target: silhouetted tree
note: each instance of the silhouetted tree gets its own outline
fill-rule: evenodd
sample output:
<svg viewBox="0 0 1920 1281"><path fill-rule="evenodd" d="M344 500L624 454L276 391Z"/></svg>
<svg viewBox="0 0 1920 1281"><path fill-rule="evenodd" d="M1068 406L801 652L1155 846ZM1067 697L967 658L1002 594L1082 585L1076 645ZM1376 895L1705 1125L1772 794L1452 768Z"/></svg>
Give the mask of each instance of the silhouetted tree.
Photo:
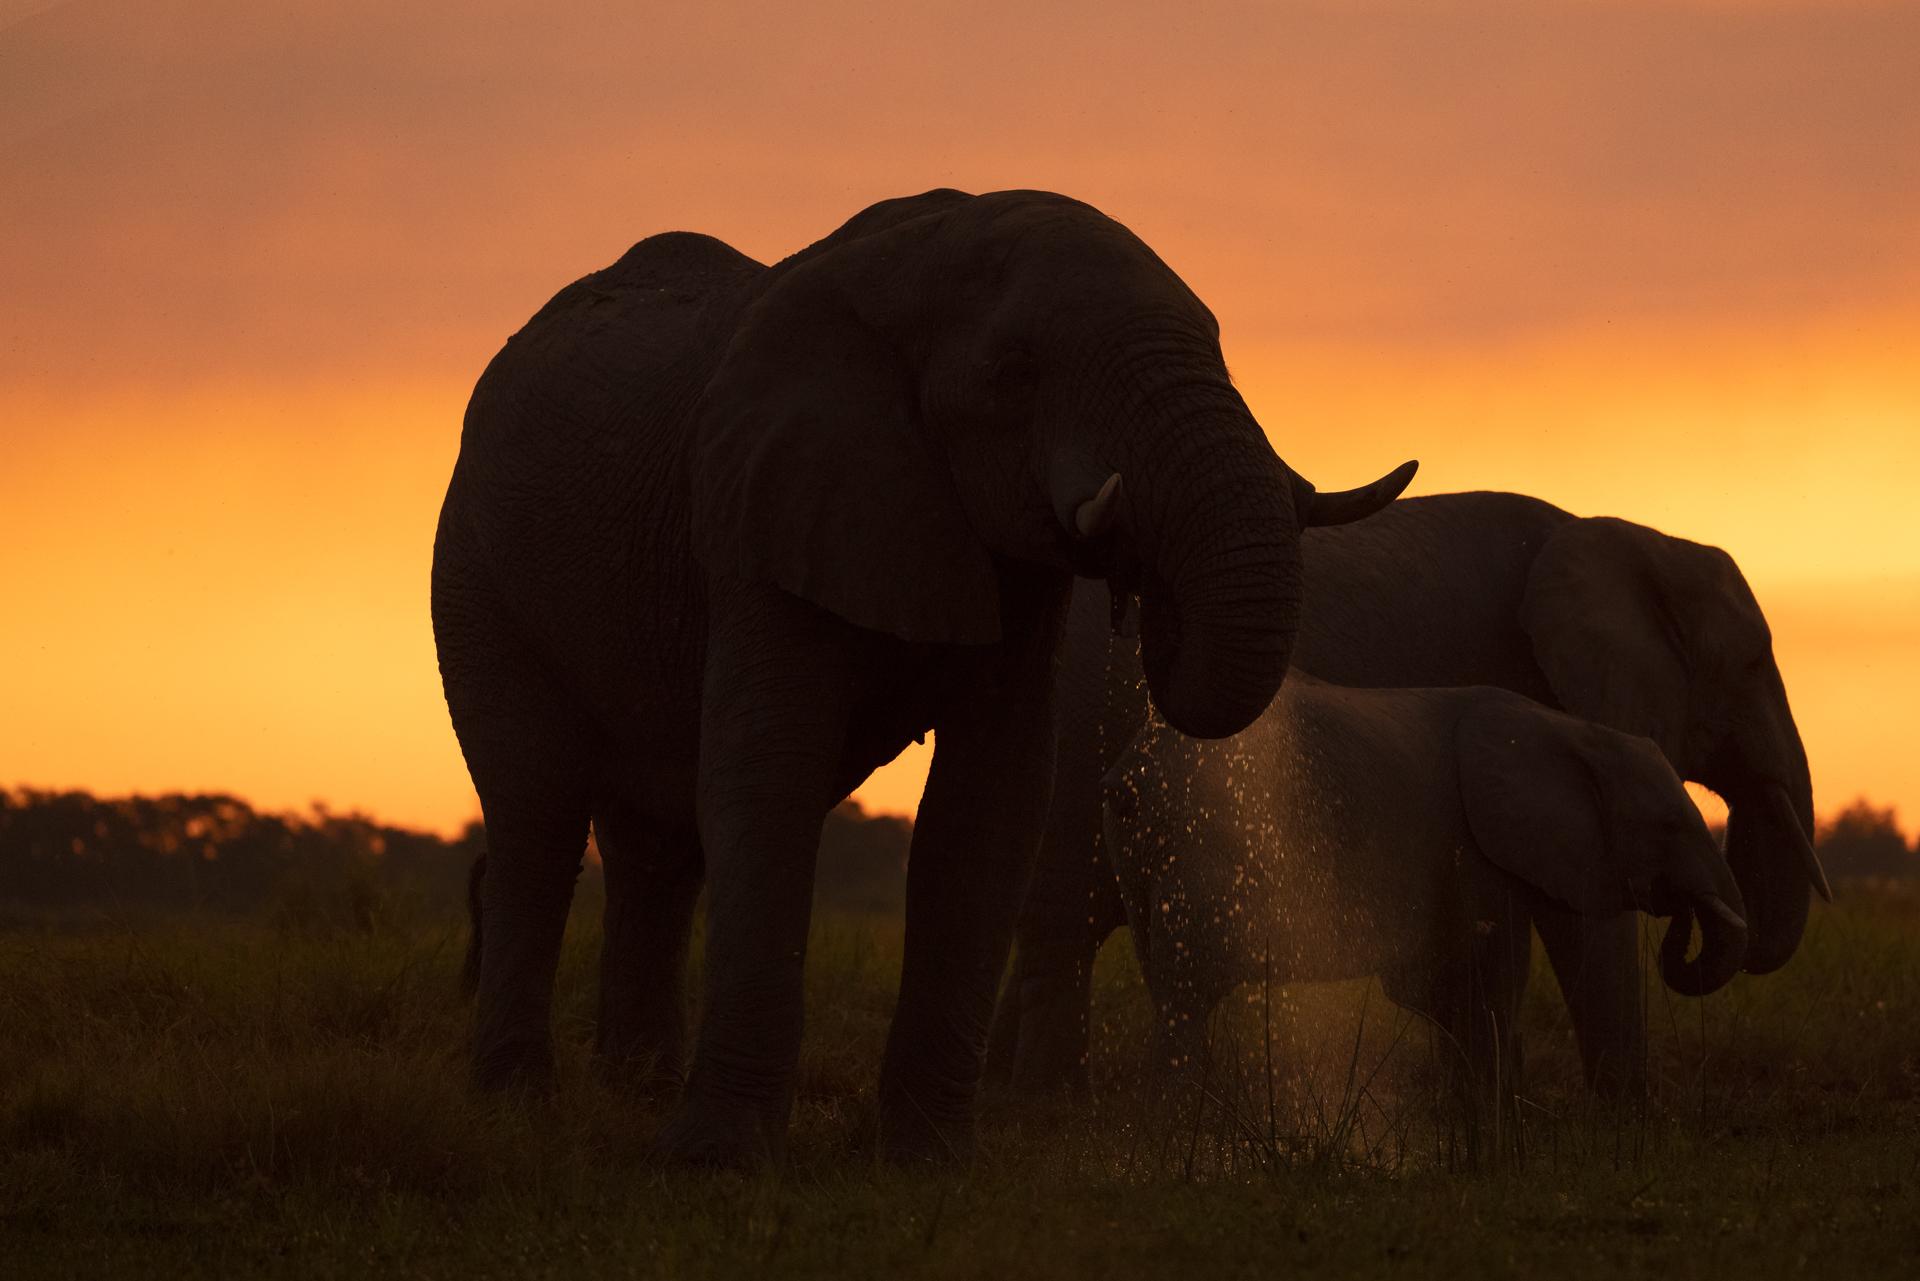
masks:
<svg viewBox="0 0 1920 1281"><path fill-rule="evenodd" d="M1920 858L1905 840L1892 808L1878 809L1863 799L1859 798L1821 826L1817 848L1830 877L1907 877L1920 873Z"/></svg>
<svg viewBox="0 0 1920 1281"><path fill-rule="evenodd" d="M33 908L86 906L252 911L280 901L303 901L314 915L340 915L370 927L377 902L402 890L457 906L466 865L478 847L470 835L450 842L432 834L387 826L359 814L337 815L317 806L311 816L261 813L227 794L97 798L86 792L0 791L0 905Z"/></svg>
<svg viewBox="0 0 1920 1281"><path fill-rule="evenodd" d="M0 791L0 911L84 908L265 912L282 925L373 929L391 905L404 899L432 911L463 912L468 867L484 848L484 827L474 821L455 839L383 824L358 813L337 814L317 803L308 815L263 813L225 794L97 798L85 792ZM849 801L836 808L824 823L817 878L818 902L837 910L901 912L911 823L903 818L869 815Z"/></svg>

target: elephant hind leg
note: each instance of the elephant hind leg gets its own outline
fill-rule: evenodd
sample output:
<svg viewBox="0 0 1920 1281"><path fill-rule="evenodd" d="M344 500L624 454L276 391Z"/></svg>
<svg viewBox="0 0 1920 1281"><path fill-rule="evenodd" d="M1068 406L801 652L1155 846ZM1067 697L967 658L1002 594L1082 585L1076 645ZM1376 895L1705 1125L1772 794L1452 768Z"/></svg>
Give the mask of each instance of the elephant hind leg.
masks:
<svg viewBox="0 0 1920 1281"><path fill-rule="evenodd" d="M483 789L482 800L490 846L481 891L481 952L474 1018L473 1063L476 1082L486 1089L526 1082L537 1083L552 1074L551 1002L565 926L585 845L588 819L584 795L552 794L536 804L523 795L489 801Z"/></svg>
<svg viewBox="0 0 1920 1281"><path fill-rule="evenodd" d="M675 832L652 822L630 805L602 803L596 806L594 829L605 872L606 900L600 970L599 1014L595 1041L596 1067L611 1081L650 1094L671 1092L684 1083L687 1053L686 964L695 907L701 889L703 869L696 836L691 832Z"/></svg>
<svg viewBox="0 0 1920 1281"><path fill-rule="evenodd" d="M551 1002L564 929L586 843L590 797L585 766L588 740L558 694L532 664L502 662L494 655L484 682L449 676L448 691L455 727L480 799L488 848L477 888L478 969L471 1059L476 1082L485 1089L544 1081L552 1070Z"/></svg>

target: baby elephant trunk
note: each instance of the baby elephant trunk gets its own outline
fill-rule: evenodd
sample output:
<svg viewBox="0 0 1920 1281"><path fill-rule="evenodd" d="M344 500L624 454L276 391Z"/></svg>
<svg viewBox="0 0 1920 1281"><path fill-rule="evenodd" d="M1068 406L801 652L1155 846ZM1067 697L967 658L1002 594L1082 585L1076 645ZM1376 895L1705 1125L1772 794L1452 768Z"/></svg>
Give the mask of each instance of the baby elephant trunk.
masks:
<svg viewBox="0 0 1920 1281"><path fill-rule="evenodd" d="M1741 968L1747 948L1748 926L1738 907L1719 894L1710 892L1696 896L1690 905L1675 911L1662 941L1660 960L1662 976L1668 987L1683 996L1703 996L1725 986ZM1701 945L1697 956L1687 958L1696 916L1701 926Z"/></svg>

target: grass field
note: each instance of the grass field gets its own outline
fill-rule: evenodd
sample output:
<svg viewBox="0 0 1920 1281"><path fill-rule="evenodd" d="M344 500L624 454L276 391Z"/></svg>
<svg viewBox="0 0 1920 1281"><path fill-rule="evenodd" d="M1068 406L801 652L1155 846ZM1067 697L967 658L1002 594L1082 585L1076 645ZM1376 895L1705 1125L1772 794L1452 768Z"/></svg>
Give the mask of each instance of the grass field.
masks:
<svg viewBox="0 0 1920 1281"><path fill-rule="evenodd" d="M1465 1168L1425 1033L1362 984L1251 996L1224 1032L1235 1068L1228 1115L1193 1122L1155 1112L1132 1082L1147 1009L1123 938L1102 954L1094 1101L1048 1108L989 1105L978 1165L968 1173L905 1173L875 1166L862 1143L899 954L897 924L851 916L818 920L809 966L809 1022L790 1170L783 1179L658 1173L644 1159L658 1113L597 1086L588 1070L596 912L577 907L559 994L560 1088L550 1101L477 1098L463 1084L464 1006L454 991L462 938L455 921L383 922L371 931L207 921L18 923L0 935L0 1276L242 1275L1083 1276L1602 1276L1723 1277L1911 1275L1920 1254L1920 901L1909 891L1857 889L1817 919L1791 967L1698 1002L1649 993L1657 1097L1644 1111L1601 1110L1581 1098L1570 1035L1545 971L1528 1001L1524 1150Z"/></svg>

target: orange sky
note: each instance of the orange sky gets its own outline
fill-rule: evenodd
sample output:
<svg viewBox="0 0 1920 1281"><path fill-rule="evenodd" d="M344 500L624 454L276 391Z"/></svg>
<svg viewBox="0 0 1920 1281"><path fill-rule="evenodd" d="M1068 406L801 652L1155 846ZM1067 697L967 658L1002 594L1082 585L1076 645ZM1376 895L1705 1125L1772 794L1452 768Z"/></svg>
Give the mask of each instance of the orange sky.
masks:
<svg viewBox="0 0 1920 1281"><path fill-rule="evenodd" d="M494 349L555 289L655 230L698 227L768 260L801 246L871 200L935 186L1045 186L1093 201L1147 238L1215 308L1239 385L1288 460L1324 485L1348 485L1418 455L1418 492L1505 487L1722 544L1738 557L1768 610L1827 810L1862 792L1920 817L1920 769L1900 730L1920 722L1920 542L1910 517L1920 429L1920 8L1856 3L1399 2L1164 4L703 5L644 19L631 6L416 3L0 0L0 785L228 789L275 807L317 799L446 828L475 812L439 695L425 608L431 533L467 390ZM924 760L905 759L865 791L880 806L909 808Z"/></svg>

